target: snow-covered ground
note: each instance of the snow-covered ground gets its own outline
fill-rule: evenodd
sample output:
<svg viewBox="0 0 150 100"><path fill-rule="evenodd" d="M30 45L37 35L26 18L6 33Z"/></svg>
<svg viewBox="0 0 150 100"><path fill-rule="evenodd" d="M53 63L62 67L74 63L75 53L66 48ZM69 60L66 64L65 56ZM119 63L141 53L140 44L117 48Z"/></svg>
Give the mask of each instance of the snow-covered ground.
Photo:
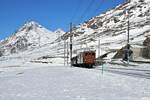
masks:
<svg viewBox="0 0 150 100"><path fill-rule="evenodd" d="M19 67L15 67L15 66L10 68L4 67L6 68L0 68L0 100L150 100L150 79L137 77L134 77L126 75L117 74L105 71L104 71L103 75L101 70L94 69L90 69L78 68L60 65L41 64L27 63ZM150 72L150 70L148 70L148 65L145 64L144 67L140 67L137 66L139 69L142 68ZM116 65L116 66L113 67L121 68L125 68L124 67L120 67ZM104 65L106 66L105 67L113 66L109 64L109 66Z"/></svg>
<svg viewBox="0 0 150 100"><path fill-rule="evenodd" d="M69 34L64 32L60 29L54 32L49 31L45 28L35 22L31 22L26 24L21 28L13 36L8 38L8 41L1 41L1 46L0 51L4 56L0 57L0 100L150 100L150 64L144 64L130 63L130 66L122 66L123 62L116 61L108 64L104 64L103 66L99 66L94 69L87 69L71 67L62 65L64 61L64 57L67 58L67 55L63 54L69 50L64 50L64 48L69 48ZM95 50L98 58L99 57L98 52L99 46L100 44L100 56L111 51L105 59L109 59L113 58L117 51L126 45L127 35L127 16L125 16L125 8L130 9L131 13L130 24L130 44L134 47L143 48L143 42L147 36L150 36L150 16L150 4L149 0L145 0L145 3L139 2L135 2L136 0L132 0L133 2L121 5L105 13L95 17L90 20L86 23L79 25L77 29L72 31L77 35L73 37L73 55L75 55L82 51L89 49ZM148 61L150 60L139 57L134 60L139 61ZM65 41L61 38L68 38ZM39 64L45 62L48 64Z"/></svg>

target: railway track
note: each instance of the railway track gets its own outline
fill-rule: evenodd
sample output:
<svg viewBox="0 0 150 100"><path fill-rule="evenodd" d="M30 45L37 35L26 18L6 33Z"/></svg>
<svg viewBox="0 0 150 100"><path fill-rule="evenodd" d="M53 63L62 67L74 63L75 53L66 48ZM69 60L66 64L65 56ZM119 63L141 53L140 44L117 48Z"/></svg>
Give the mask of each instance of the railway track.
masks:
<svg viewBox="0 0 150 100"><path fill-rule="evenodd" d="M141 78L150 79L150 70L134 69L128 68L114 68L110 67L106 69L105 67L104 72L108 72L112 73L117 74L128 76ZM100 67L98 68L94 68L97 70L102 70L102 68Z"/></svg>
<svg viewBox="0 0 150 100"><path fill-rule="evenodd" d="M143 63L150 64L150 61L130 61L132 62L142 64Z"/></svg>

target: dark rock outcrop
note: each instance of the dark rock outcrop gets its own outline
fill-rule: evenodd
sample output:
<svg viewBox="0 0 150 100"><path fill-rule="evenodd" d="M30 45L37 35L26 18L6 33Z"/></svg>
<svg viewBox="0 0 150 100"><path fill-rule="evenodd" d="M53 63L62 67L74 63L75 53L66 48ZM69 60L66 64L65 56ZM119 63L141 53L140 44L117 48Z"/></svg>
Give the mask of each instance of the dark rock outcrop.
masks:
<svg viewBox="0 0 150 100"><path fill-rule="evenodd" d="M143 45L146 47L143 49L142 56L145 58L150 59L150 37L147 37L145 41L144 40Z"/></svg>

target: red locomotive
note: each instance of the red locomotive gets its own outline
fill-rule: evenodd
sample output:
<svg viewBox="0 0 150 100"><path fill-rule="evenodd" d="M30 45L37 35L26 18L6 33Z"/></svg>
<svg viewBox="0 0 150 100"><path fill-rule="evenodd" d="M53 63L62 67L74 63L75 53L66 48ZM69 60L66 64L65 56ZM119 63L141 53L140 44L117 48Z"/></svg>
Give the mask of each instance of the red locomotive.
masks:
<svg viewBox="0 0 150 100"><path fill-rule="evenodd" d="M95 51L85 51L83 52L82 52L78 55L72 58L71 61L72 66L83 67L89 68L93 68L93 66L95 63L96 55Z"/></svg>

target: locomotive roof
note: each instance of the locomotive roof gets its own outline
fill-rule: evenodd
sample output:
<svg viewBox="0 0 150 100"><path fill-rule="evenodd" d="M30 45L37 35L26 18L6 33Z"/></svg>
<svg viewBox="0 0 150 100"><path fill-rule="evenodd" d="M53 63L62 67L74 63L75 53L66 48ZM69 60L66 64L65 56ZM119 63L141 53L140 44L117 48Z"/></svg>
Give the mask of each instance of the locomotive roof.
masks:
<svg viewBox="0 0 150 100"><path fill-rule="evenodd" d="M94 51L84 51L82 52L79 53L91 52L96 52Z"/></svg>

